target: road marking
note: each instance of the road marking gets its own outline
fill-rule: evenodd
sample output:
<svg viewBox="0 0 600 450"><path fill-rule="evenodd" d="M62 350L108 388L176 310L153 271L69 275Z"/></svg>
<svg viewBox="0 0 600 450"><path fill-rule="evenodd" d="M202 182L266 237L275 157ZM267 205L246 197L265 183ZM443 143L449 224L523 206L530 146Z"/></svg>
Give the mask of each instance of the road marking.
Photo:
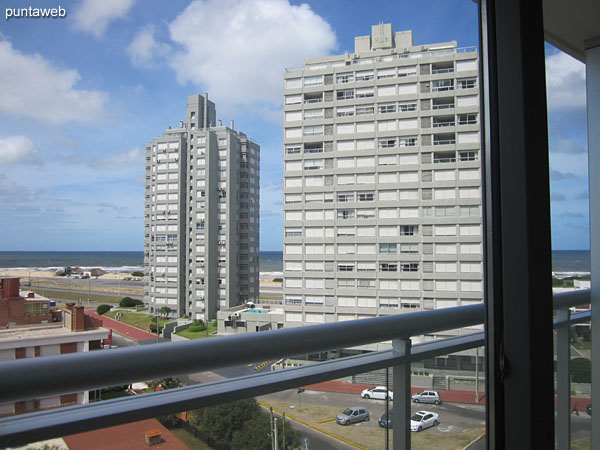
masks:
<svg viewBox="0 0 600 450"><path fill-rule="evenodd" d="M332 418L328 419L316 422L317 424L321 424L331 422L336 420L335 418Z"/></svg>
<svg viewBox="0 0 600 450"><path fill-rule="evenodd" d="M261 369L270 363L272 361L268 361L261 363L262 364L256 366L254 369L256 371L260 370Z"/></svg>

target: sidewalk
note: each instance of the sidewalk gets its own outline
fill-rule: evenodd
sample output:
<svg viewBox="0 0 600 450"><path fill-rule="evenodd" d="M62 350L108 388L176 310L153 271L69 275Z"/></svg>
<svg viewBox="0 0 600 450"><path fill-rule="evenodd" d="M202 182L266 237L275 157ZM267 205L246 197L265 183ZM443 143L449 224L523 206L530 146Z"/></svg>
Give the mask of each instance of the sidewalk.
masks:
<svg viewBox="0 0 600 450"><path fill-rule="evenodd" d="M111 329L115 332L134 340L139 341L144 341L152 339L156 341L156 335L124 323L115 320L104 316L98 315L95 311L87 310L85 314L102 321L103 327Z"/></svg>

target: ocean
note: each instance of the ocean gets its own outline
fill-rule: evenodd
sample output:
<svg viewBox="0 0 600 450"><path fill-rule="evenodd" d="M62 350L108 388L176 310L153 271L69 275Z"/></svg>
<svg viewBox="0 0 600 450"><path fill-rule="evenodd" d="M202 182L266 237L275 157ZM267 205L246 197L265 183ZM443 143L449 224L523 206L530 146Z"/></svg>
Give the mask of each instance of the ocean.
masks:
<svg viewBox="0 0 600 450"><path fill-rule="evenodd" d="M127 251L114 251L96 252L92 251L76 252L34 252L0 251L0 268L9 269L54 269L68 266L86 268L100 268L109 272L122 272L143 271L143 252ZM590 271L590 252L586 250L569 251L565 250L551 252L553 259L552 266L553 273L560 277L579 275L588 275ZM283 253L279 251L260 251L260 272L278 274L283 271Z"/></svg>
<svg viewBox="0 0 600 450"><path fill-rule="evenodd" d="M42 270L62 268L70 266L85 269L99 268L109 272L124 272L143 271L143 252L129 251L44 251L40 252L32 251L0 251L0 269L19 269ZM279 274L283 271L283 253L275 251L260 252L260 272Z"/></svg>

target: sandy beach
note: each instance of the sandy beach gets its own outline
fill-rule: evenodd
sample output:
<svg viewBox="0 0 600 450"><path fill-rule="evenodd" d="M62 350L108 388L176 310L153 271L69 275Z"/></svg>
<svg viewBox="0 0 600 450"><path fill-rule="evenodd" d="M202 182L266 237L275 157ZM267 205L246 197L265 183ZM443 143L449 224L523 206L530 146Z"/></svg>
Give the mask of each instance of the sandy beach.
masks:
<svg viewBox="0 0 600 450"><path fill-rule="evenodd" d="M53 278L57 276L53 270L49 270L41 271L43 270L11 269L0 269L0 277L17 277L26 280L31 277L32 278ZM126 277L131 277L131 274L123 272L124 273L107 273L98 277L100 279L123 279Z"/></svg>
<svg viewBox="0 0 600 450"><path fill-rule="evenodd" d="M33 279L42 278L53 278L57 276L53 270L38 270L16 269L0 269L0 277L16 277L20 278L26 282L29 278ZM267 286L282 287L282 282L273 282L273 279L278 278L282 278L283 274L279 272L268 272L260 274L259 282L261 286ZM131 277L131 273L121 272L116 273L107 273L98 277L99 279L114 280L123 279L127 277Z"/></svg>

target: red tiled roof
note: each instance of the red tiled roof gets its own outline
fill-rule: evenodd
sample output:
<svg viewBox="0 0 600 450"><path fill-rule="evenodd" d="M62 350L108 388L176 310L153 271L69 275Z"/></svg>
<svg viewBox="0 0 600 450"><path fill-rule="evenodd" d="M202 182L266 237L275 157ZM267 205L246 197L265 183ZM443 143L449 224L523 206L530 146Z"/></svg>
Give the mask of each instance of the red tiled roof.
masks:
<svg viewBox="0 0 600 450"><path fill-rule="evenodd" d="M191 450L186 445L155 419L150 419L133 423L100 429L88 432L71 435L63 438L70 450ZM149 431L154 431L159 429L162 436L163 442L150 446L145 443L145 433Z"/></svg>

